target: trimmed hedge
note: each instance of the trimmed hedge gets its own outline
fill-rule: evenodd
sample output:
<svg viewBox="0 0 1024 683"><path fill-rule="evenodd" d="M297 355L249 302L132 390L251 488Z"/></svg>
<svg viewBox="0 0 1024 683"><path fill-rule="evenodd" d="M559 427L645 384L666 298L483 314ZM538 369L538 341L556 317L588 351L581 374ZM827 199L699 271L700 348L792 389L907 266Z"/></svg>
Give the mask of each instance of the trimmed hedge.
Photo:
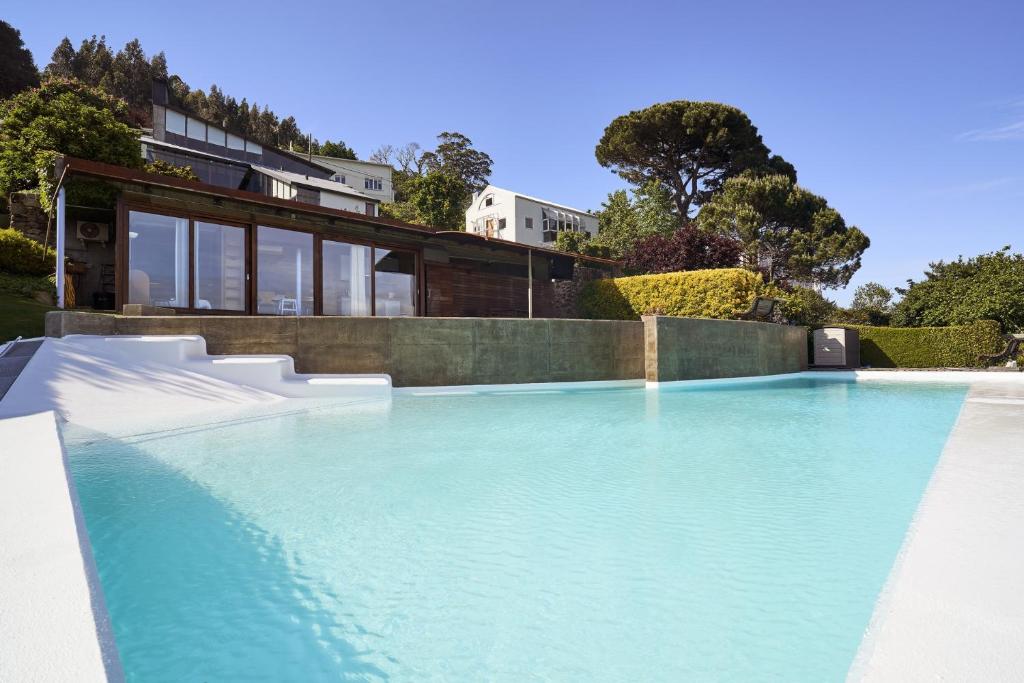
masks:
<svg viewBox="0 0 1024 683"><path fill-rule="evenodd" d="M985 364L977 358L981 354L993 354L1001 352L1005 347L999 323L991 320L982 320L968 325L944 327L922 327L914 328L878 327L844 324L840 326L858 330L860 339L861 363L872 367L891 368L979 367Z"/></svg>
<svg viewBox="0 0 1024 683"><path fill-rule="evenodd" d="M764 287L761 275L741 268L724 268L626 277L590 281L583 289L580 300L581 309L586 318L620 320L638 320L641 315L654 314L683 317L696 317L734 319L748 311L754 298Z"/></svg>
<svg viewBox="0 0 1024 683"><path fill-rule="evenodd" d="M54 261L56 252L51 248L46 249L46 254L44 259L44 249L41 244L27 237L14 228L0 229L0 272L18 275L43 276L51 274L56 270Z"/></svg>

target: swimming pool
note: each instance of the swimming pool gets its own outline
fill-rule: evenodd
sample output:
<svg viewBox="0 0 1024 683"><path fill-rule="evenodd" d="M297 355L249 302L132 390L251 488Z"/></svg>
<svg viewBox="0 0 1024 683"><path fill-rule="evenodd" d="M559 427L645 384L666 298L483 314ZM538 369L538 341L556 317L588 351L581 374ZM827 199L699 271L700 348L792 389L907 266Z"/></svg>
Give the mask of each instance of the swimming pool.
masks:
<svg viewBox="0 0 1024 683"><path fill-rule="evenodd" d="M67 447L123 665L130 680L319 680L323 679L466 680L843 680L967 388L803 378L758 383L710 384L695 388L514 392L438 396L397 395L388 408L382 404L328 408L109 441L69 432Z"/></svg>

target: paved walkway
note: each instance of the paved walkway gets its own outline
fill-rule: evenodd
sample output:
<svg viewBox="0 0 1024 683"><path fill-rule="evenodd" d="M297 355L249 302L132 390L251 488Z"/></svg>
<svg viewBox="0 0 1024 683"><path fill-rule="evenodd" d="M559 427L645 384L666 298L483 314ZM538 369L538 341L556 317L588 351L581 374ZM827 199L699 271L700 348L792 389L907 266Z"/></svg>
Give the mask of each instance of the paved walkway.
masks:
<svg viewBox="0 0 1024 683"><path fill-rule="evenodd" d="M970 390L957 423L949 439L882 596L849 677L850 681L983 681L987 683L1024 680L1024 382L976 382Z"/></svg>
<svg viewBox="0 0 1024 683"><path fill-rule="evenodd" d="M0 399L2 399L41 344L43 340L17 341L0 359Z"/></svg>

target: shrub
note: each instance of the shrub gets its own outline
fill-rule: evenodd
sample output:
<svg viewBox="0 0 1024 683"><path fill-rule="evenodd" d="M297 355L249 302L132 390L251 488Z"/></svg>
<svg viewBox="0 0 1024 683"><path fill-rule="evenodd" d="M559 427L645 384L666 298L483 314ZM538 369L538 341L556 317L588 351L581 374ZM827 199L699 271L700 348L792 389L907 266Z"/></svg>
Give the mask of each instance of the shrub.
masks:
<svg viewBox="0 0 1024 683"><path fill-rule="evenodd" d="M55 251L51 248L47 248L44 256L44 247L39 243L25 236L14 228L0 229L0 272L18 275L43 276L53 273L55 269Z"/></svg>
<svg viewBox="0 0 1024 683"><path fill-rule="evenodd" d="M748 310L755 296L765 288L760 274L738 268L728 268L614 278L589 282L582 291L580 305L583 313L587 318L625 320L635 320L646 313L683 317L697 317L735 319Z"/></svg>
<svg viewBox="0 0 1024 683"><path fill-rule="evenodd" d="M787 291L779 291L776 297L782 300L781 308L785 319L792 324L810 326L835 321L839 311L838 306L813 288L798 286L793 286Z"/></svg>
<svg viewBox="0 0 1024 683"><path fill-rule="evenodd" d="M701 230L692 225L687 225L669 234L655 234L639 239L627 252L624 259L624 269L630 274L647 274L734 267L739 265L742 245L738 240Z"/></svg>
<svg viewBox="0 0 1024 683"><path fill-rule="evenodd" d="M978 320L990 319L999 321L1007 332L1024 329L1024 254L1010 252L1008 246L1001 250L967 259L961 257L955 261L931 263L923 281L908 281L907 289L897 288L903 297L892 312L892 324L902 327L961 325Z"/></svg>
<svg viewBox="0 0 1024 683"><path fill-rule="evenodd" d="M981 354L993 354L1002 351L1005 347L998 321L982 320L967 325L944 327L903 328L850 325L844 326L859 331L861 360L862 364L874 367L923 368L936 367L978 367L985 364L977 358Z"/></svg>

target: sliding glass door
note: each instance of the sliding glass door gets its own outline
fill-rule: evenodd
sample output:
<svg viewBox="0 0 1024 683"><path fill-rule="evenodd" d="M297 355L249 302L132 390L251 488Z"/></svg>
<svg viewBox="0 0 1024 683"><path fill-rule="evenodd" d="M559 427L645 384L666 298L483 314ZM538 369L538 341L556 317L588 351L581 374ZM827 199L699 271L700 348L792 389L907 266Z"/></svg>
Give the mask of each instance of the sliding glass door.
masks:
<svg viewBox="0 0 1024 683"><path fill-rule="evenodd" d="M355 316L372 316L371 300L372 284L372 247L329 240L322 240L322 311L324 315Z"/></svg>
<svg viewBox="0 0 1024 683"><path fill-rule="evenodd" d="M415 252L374 247L375 316L416 316L416 257Z"/></svg>
<svg viewBox="0 0 1024 683"><path fill-rule="evenodd" d="M313 234L264 226L259 226L257 230L256 297L256 312L261 314L282 315L312 315L314 311L313 248Z"/></svg>
<svg viewBox="0 0 1024 683"><path fill-rule="evenodd" d="M188 308L189 302L189 220L185 218L134 211L128 211L128 254L127 303L178 308Z"/></svg>
<svg viewBox="0 0 1024 683"><path fill-rule="evenodd" d="M246 268L246 228L203 221L196 221L194 237L194 308L201 310L216 310L242 312L246 310L247 273Z"/></svg>

